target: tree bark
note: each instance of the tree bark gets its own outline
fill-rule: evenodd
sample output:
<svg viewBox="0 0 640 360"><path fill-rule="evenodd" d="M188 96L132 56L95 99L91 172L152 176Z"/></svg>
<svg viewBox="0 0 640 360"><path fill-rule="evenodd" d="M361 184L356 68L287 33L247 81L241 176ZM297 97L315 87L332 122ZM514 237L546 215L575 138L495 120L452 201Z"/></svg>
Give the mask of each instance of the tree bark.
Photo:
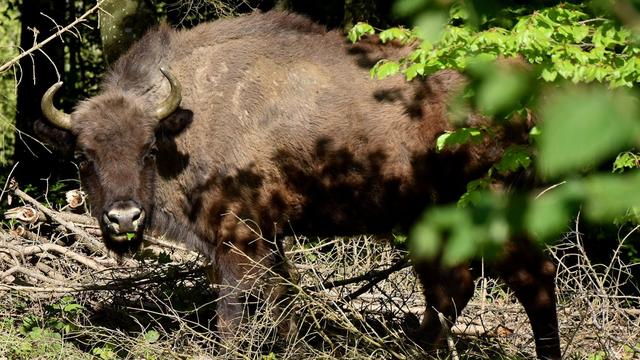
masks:
<svg viewBox="0 0 640 360"><path fill-rule="evenodd" d="M105 60L109 63L113 63L121 55L152 26L157 24L155 8L152 4L145 0L108 0L102 6L102 10L99 20L100 32Z"/></svg>

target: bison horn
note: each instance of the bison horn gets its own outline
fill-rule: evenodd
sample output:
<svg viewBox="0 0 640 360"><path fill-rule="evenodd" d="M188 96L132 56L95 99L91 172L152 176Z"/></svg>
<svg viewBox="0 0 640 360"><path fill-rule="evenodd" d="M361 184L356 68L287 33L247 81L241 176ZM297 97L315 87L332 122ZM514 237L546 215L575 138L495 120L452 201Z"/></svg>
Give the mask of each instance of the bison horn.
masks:
<svg viewBox="0 0 640 360"><path fill-rule="evenodd" d="M156 110L156 117L160 120L165 118L171 114L177 109L180 104L182 97L181 93L182 89L179 82L172 73L163 67L159 69L169 82L171 87L171 91L168 97L164 101Z"/></svg>
<svg viewBox="0 0 640 360"><path fill-rule="evenodd" d="M60 110L56 109L53 103L53 99L56 93L59 89L62 86L63 82L58 82L50 87L43 96L41 100L41 108L42 112L47 119L53 124L58 127L62 129L69 130L71 129L71 119L70 115Z"/></svg>

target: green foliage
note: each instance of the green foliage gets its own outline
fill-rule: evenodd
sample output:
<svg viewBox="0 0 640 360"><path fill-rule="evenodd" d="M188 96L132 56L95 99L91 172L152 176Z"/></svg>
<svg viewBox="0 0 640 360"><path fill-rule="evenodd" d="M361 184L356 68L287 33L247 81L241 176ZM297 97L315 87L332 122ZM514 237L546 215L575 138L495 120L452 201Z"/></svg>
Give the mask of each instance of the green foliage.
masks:
<svg viewBox="0 0 640 360"><path fill-rule="evenodd" d="M35 313L28 309L28 303L21 301L17 301L12 309L13 313L6 317L0 324L0 344L5 345L0 348L0 352L9 359L48 359L52 357L74 359L90 359L89 355L75 347L72 343L66 341L74 328L70 323L80 316L84 310L72 297L66 296L51 304L44 307L44 313L40 312L41 308ZM14 320L13 316L21 312L26 312L19 321Z"/></svg>
<svg viewBox="0 0 640 360"><path fill-rule="evenodd" d="M595 81L607 83L610 87L631 86L640 80L640 48L632 33L614 20L591 14L586 5L562 4L529 12L524 8L507 8L480 23L480 29L469 24L469 13L474 13L473 5L466 2L454 2L448 17L444 17L443 8L433 7L431 11L417 15L415 20L418 30L413 32L423 39L422 45L403 62L400 70L409 80L415 76L417 68L423 68L425 75L445 68L465 71L472 60L480 56L493 58L521 56L529 62L540 66L539 77L546 81L565 79L574 82L591 82ZM395 8L402 16L415 13L414 9L423 9L429 1L398 1ZM518 81L510 80L512 87L517 86ZM506 26L492 26L497 23L506 23ZM503 93L512 93L506 89ZM366 24L359 24L363 29Z"/></svg>
<svg viewBox="0 0 640 360"><path fill-rule="evenodd" d="M412 32L404 28L394 27L381 31L379 35L381 42L385 43L389 41L395 40L401 43L405 44L413 40L414 36Z"/></svg>
<svg viewBox="0 0 640 360"><path fill-rule="evenodd" d="M554 93L550 101L541 107L540 112L543 121L540 127L542 134L539 141L540 159L540 168L544 173L554 176L560 175L592 165L610 157L636 143L640 134L640 110L637 99L627 91L614 91L599 87L581 87L564 89Z"/></svg>
<svg viewBox="0 0 640 360"><path fill-rule="evenodd" d="M74 323L81 315L84 310L83 306L76 303L73 297L69 296L65 296L57 302L45 306L45 310L44 317L40 317L32 314L25 315L22 320L22 324L19 329L20 333L24 335L28 335L34 332L41 334L44 330L61 334L67 334L76 329Z"/></svg>
<svg viewBox="0 0 640 360"><path fill-rule="evenodd" d="M394 61L382 60L371 69L372 77L381 79L396 74L403 74L408 81L444 69L454 69L465 73L469 81L467 88L449 104L451 124L460 126L439 136L434 151L455 150L466 144L477 144L492 136L492 127L473 128L465 125L466 115L471 109L494 119L495 127L529 118L531 108L539 120L530 133L530 144L509 147L484 176L467 183L467 192L458 200L458 206L448 205L428 209L411 231L409 244L415 257L440 258L445 264L452 265L481 253L490 257L508 237L525 235L548 241L567 228L569 221L579 210L591 221L635 221L640 201L640 175L631 170L640 167L636 150L640 139L640 108L638 94L630 89L640 82L640 44L638 35L621 25L610 10L604 11L583 4L517 5L504 1L456 1L446 2L397 0L395 10L398 15L412 18L417 29L406 33L421 43L407 57ZM490 191L492 184L533 164L541 178L565 180L542 195L497 193ZM603 163L609 163L614 171L602 173L597 171ZM448 15L438 30L438 24L444 13Z"/></svg>
<svg viewBox="0 0 640 360"><path fill-rule="evenodd" d="M148 330L150 331L145 332L143 337L144 337L145 342L152 344L158 341L160 337L160 335L157 331L153 330Z"/></svg>
<svg viewBox="0 0 640 360"><path fill-rule="evenodd" d="M10 71L0 74L0 167L8 166L13 153L14 133L14 126L16 99L16 78L18 75ZM18 55L20 28L18 5L16 0L0 2L0 40L0 64L2 64Z"/></svg>
<svg viewBox="0 0 640 360"><path fill-rule="evenodd" d="M118 357L112 346L108 344L103 345L105 346L99 347L95 347L91 350L91 354L97 357L102 360L108 360L117 359Z"/></svg>

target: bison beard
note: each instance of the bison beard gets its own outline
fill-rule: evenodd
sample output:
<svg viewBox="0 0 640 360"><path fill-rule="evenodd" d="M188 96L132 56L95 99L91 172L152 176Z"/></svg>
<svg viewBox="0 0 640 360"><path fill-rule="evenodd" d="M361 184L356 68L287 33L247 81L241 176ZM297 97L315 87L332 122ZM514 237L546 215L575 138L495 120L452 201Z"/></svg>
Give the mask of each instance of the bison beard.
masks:
<svg viewBox="0 0 640 360"><path fill-rule="evenodd" d="M444 71L409 83L397 76L380 82L369 79L369 68L381 58L397 59L411 50L394 44L382 46L373 37L351 45L337 32L331 32L295 14L273 12L211 22L186 31L175 31L164 25L148 33L114 64L104 77L100 94L80 103L70 116L54 108L51 101L60 84L54 85L43 98L43 112L58 128L66 130L63 144L59 131L46 131L39 125L41 135L53 134L63 154L77 153L83 187L90 195L92 212L101 223L107 247L120 254L138 248L144 230L165 234L197 248L214 264L212 279L225 287L218 305L218 329L223 333L237 327L243 310L236 299L250 284L256 269L247 265L246 257L284 273L283 262L269 239L285 236L289 230L313 236L389 233L393 227L407 228L426 206L458 200L467 182L482 176L510 144L527 143L528 123L515 121L480 143L438 153L434 150L437 136L453 127L447 122L446 102L464 86L464 79L456 72ZM493 266L513 290L530 317L539 358L560 359L554 288L555 266L525 238L513 239ZM444 334L437 316L441 312L452 324L473 293L473 276L466 265L445 269L436 262L419 259L413 261L428 303L419 342L436 345ZM469 114L465 126L491 125L480 116Z"/></svg>

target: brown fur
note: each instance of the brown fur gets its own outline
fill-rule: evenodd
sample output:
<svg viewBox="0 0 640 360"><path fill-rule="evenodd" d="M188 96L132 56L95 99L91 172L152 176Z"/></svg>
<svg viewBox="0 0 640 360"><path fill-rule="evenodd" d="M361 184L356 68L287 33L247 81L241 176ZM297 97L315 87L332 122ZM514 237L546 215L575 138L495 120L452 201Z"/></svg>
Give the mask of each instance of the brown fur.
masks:
<svg viewBox="0 0 640 360"><path fill-rule="evenodd" d="M463 78L455 72L442 71L422 81L407 82L398 76L380 82L369 78L369 68L382 57L398 58L409 50L395 45L382 46L372 38L351 46L338 32L330 32L298 15L273 12L208 23L187 31L175 31L164 25L144 36L105 76L101 94L80 104L72 115L76 147L89 159L81 168L83 183L91 197L94 214L100 219L103 208L115 200L136 200L152 216L146 227L190 244L208 256L217 267L214 275L220 283L242 287L242 276L251 271L241 256L230 251L230 244L269 267L279 261L271 243L256 239L258 231L266 240L281 236L290 230L307 235L345 235L361 233L387 233L395 226L408 227L429 204L455 201L464 191L466 182L482 175L510 142L527 140L523 132L501 133L479 145L435 153L435 138L449 128L446 112L447 100L463 86ZM521 240L507 250L496 266L528 310L541 357L560 357L553 285L553 267L536 248ZM428 300L423 342L437 342L442 333L436 312L442 311L452 322L467 302L473 290L473 279L465 266L447 270L428 262L415 264ZM181 109L158 125L151 111L169 93L169 85L158 69L168 66L183 86ZM236 325L242 309L226 296L219 305L220 326ZM122 253L136 246L118 247L105 238L107 245ZM484 119L470 114L467 123L483 123ZM157 160L148 155L154 145L158 147ZM251 227L238 219L251 219Z"/></svg>

